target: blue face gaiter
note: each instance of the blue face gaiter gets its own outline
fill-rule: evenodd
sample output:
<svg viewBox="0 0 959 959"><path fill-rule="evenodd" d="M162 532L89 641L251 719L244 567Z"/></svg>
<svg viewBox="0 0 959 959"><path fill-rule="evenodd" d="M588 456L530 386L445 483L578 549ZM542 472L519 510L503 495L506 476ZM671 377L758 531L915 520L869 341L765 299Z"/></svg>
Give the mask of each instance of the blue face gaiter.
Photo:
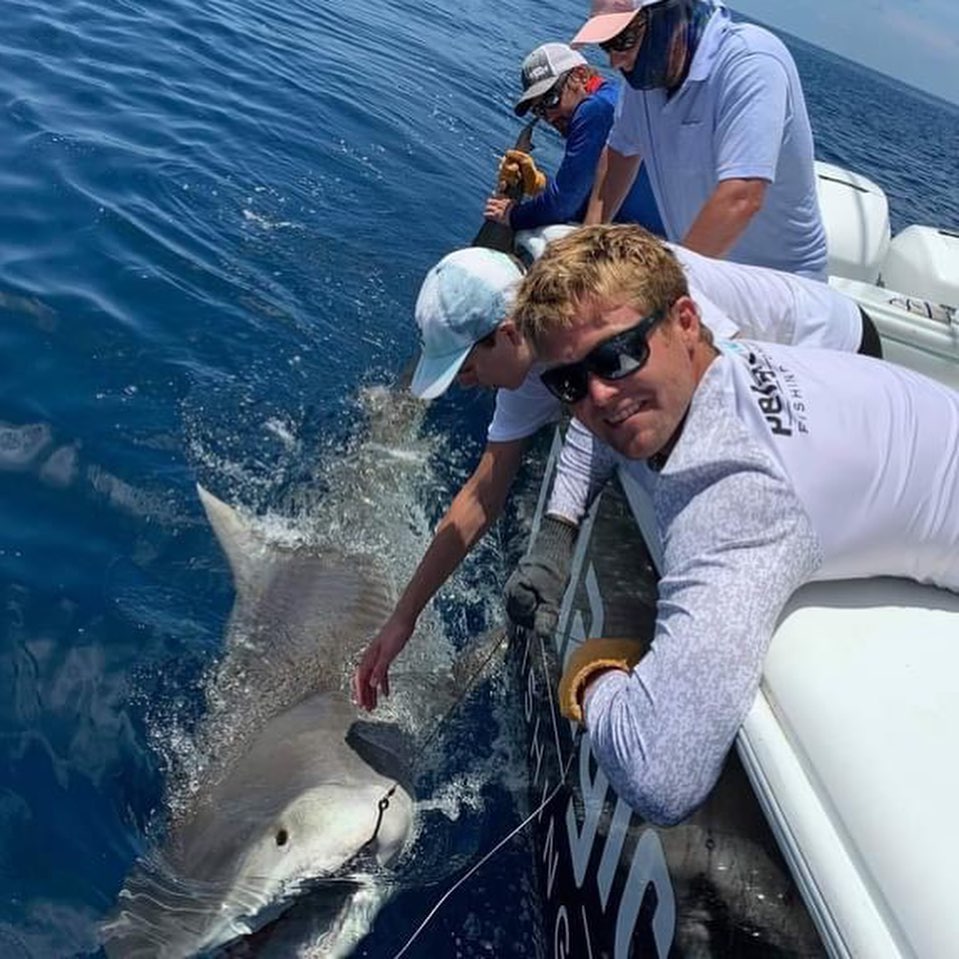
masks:
<svg viewBox="0 0 959 959"><path fill-rule="evenodd" d="M635 89L676 88L685 77L706 24L715 8L709 0L666 0L647 8L647 23L645 35L632 70L623 74L628 84Z"/></svg>

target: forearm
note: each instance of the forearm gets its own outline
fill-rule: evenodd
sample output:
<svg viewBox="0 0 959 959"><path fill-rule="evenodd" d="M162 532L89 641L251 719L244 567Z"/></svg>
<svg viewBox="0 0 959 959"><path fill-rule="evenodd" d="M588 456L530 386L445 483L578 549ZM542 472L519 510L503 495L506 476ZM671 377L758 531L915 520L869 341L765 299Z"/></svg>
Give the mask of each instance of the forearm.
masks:
<svg viewBox="0 0 959 959"><path fill-rule="evenodd" d="M578 420L574 419L570 422L559 458L553 485L547 507L547 514L561 518L574 525L578 525L594 500L615 471L615 461L609 448L593 437Z"/></svg>
<svg viewBox="0 0 959 959"><path fill-rule="evenodd" d="M665 825L683 820L706 798L720 772L727 753L755 697L767 645L784 604L799 585L808 580L822 560L818 539L795 496L777 480L750 481L739 476L730 478L722 495L714 487L695 498L671 526L666 555L667 573L660 582L656 632L650 649L630 671L614 670L599 676L584 689L585 718L596 758L618 793L645 818Z"/></svg>
<svg viewBox="0 0 959 959"><path fill-rule="evenodd" d="M457 505L456 501L439 525L427 550L402 594L392 616L413 625L423 609L468 554L472 547L482 536L496 517L486 515L480 510L474 508L475 504Z"/></svg>
<svg viewBox="0 0 959 959"><path fill-rule="evenodd" d="M597 165L604 148L609 123L597 122L595 116L589 117L588 102L574 116L566 141L563 159L553 177L549 178L546 189L541 195L514 209L511 215L511 224L516 230L532 228L545 224L570 222L582 216L590 196L596 173Z"/></svg>
<svg viewBox="0 0 959 959"><path fill-rule="evenodd" d="M757 179L721 181L703 206L683 240L682 245L701 254L718 258L724 257L736 243L762 205L767 181Z"/></svg>
<svg viewBox="0 0 959 959"><path fill-rule="evenodd" d="M619 210L637 175L642 159L640 155L628 156L621 154L607 146L603 151L598 162L592 191L585 219L586 224L597 224L611 221Z"/></svg>
<svg viewBox="0 0 959 959"><path fill-rule="evenodd" d="M476 470L454 499L450 507L438 525L431 542L395 608L391 617L412 626L426 605L452 574L477 542L500 515L526 445L525 439L510 442L489 444Z"/></svg>
<svg viewBox="0 0 959 959"><path fill-rule="evenodd" d="M571 209L567 197L563 197L556 179L550 178L546 188L540 195L517 205L511 209L509 218L511 227L515 230L534 229L543 225L570 221L577 209L574 205Z"/></svg>

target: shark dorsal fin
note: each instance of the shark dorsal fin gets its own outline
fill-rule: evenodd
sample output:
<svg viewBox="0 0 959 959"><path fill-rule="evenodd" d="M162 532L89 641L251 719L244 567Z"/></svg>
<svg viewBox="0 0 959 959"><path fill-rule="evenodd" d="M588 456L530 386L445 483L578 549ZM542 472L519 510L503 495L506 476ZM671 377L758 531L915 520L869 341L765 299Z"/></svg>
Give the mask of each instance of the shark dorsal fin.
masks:
<svg viewBox="0 0 959 959"><path fill-rule="evenodd" d="M237 585L250 585L255 579L255 558L263 547L263 543L249 525L234 508L223 502L199 484L197 484L198 494L210 524L227 559Z"/></svg>

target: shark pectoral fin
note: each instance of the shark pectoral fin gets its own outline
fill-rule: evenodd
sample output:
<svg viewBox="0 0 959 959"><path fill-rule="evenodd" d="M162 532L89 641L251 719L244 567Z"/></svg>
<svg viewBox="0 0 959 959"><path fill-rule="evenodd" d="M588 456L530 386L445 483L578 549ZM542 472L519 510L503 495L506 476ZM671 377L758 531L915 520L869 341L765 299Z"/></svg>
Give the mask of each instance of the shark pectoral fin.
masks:
<svg viewBox="0 0 959 959"><path fill-rule="evenodd" d="M413 737L392 723L380 723L363 720L356 720L350 725L345 738L346 743L371 769L385 779L398 782L410 793L412 779L409 768L409 760L414 755L415 747Z"/></svg>

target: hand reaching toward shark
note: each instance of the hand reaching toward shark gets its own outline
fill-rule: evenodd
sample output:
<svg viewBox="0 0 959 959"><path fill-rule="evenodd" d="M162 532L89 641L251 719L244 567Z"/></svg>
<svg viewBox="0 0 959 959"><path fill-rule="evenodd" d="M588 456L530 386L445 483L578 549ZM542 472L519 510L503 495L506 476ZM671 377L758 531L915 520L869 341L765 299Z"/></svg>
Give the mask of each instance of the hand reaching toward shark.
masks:
<svg viewBox="0 0 959 959"><path fill-rule="evenodd" d="M357 705L369 711L376 707L379 693L389 696L388 667L410 639L420 614L459 565L475 543L500 514L509 489L521 463L528 439L488 443L473 473L460 490L437 526L430 544L388 619L366 648L353 676L353 696Z"/></svg>
<svg viewBox="0 0 959 959"><path fill-rule="evenodd" d="M394 616L389 619L366 648L353 676L353 692L355 703L366 710L376 709L379 690L383 696L389 696L389 681L388 670L391 663L402 650L411 636L414 625L399 621Z"/></svg>

